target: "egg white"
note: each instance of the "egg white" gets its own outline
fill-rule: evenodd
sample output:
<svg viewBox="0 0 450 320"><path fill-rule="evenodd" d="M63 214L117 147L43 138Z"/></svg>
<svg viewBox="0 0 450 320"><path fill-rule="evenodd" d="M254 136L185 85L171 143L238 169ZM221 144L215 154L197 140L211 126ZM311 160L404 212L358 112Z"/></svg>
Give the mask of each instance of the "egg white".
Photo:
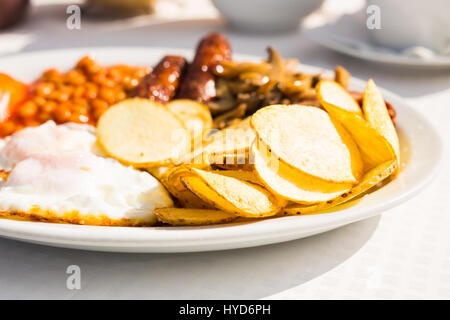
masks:
<svg viewBox="0 0 450 320"><path fill-rule="evenodd" d="M0 211L6 214L14 214L42 219L86 224L107 225L151 225L157 221L153 209L173 206L173 202L164 187L150 174L123 165L115 160L105 157L96 144L95 129L84 125L71 124L58 126L51 121L41 126L22 130L0 143L0 170L10 172L6 181L0 181Z"/></svg>

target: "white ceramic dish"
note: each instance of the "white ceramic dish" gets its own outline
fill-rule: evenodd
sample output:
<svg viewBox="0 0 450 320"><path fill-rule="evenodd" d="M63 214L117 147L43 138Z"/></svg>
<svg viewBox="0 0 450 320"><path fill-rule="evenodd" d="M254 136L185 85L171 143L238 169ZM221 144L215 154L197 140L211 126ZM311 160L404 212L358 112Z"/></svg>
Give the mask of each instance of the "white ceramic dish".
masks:
<svg viewBox="0 0 450 320"><path fill-rule="evenodd" d="M370 35L366 27L366 20L365 10L349 15L343 15L340 19L333 23L329 23L316 27L303 26L302 32L310 39L330 49L358 58L375 62L380 63L409 67L434 69L445 68L450 68L450 56L437 55L431 56L426 58L403 54L399 51L394 50L375 45L370 39Z"/></svg>
<svg viewBox="0 0 450 320"><path fill-rule="evenodd" d="M212 0L215 6L233 28L240 30L255 32L279 32L295 30L298 26L301 19L305 17L322 5L323 0L279 0L275 1L271 0Z"/></svg>
<svg viewBox="0 0 450 320"><path fill-rule="evenodd" d="M168 227L146 228L105 227L58 224L0 219L0 236L30 242L55 246L91 250L126 252L184 252L218 250L256 246L301 238L327 231L360 220L376 215L410 198L426 186L437 173L442 158L443 146L439 135L431 124L399 97L384 90L383 95L396 107L398 114L398 126L405 165L398 177L383 187L367 195L354 204L326 214L306 216L284 217L244 224L235 224L205 227ZM25 81L31 80L38 76L44 69L53 67L68 69L81 57L89 53L103 64L124 63L140 65L154 65L161 56L169 53L191 56L192 52L184 50L166 49L110 47L112 48L101 48L68 49L27 53L0 59L0 72L6 72ZM351 82L351 87L356 90L363 90L365 82L356 79ZM317 72L322 70L313 67L303 66L302 70L306 72ZM238 60L260 60L260 58L245 56L234 56Z"/></svg>

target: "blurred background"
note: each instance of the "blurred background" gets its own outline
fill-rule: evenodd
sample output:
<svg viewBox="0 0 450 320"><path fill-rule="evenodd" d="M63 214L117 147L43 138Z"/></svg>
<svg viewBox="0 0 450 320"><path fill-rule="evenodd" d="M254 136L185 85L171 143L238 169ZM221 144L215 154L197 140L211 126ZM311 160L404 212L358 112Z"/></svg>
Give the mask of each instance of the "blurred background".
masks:
<svg viewBox="0 0 450 320"><path fill-rule="evenodd" d="M331 69L337 64L346 66L353 75L365 78L369 75L376 77L394 71L396 79L384 78L385 86L394 85L398 94L409 96L416 96L450 87L448 72L450 68L450 20L446 15L450 10L449 0L432 0L433 6L421 0L409 0L407 9L401 0L244 0L81 0L0 0L0 55L11 54L19 52L59 48L103 46L150 46L194 49L197 41L209 31L221 31L230 39L234 52L263 56L268 45L274 46L283 56L297 58L301 62ZM398 77L407 80L419 75L431 85L426 88L420 84L398 81ZM73 11L73 5L79 8L79 12Z"/></svg>

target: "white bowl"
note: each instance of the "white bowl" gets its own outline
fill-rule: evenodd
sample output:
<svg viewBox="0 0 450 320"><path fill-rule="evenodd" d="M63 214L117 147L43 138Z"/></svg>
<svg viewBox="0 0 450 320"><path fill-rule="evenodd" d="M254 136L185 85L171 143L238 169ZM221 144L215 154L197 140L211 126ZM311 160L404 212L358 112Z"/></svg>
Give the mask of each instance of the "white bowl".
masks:
<svg viewBox="0 0 450 320"><path fill-rule="evenodd" d="M226 19L231 26L239 30L266 32L276 32L293 30L297 28L301 19L307 16L322 4L323 0L212 0L215 6Z"/></svg>

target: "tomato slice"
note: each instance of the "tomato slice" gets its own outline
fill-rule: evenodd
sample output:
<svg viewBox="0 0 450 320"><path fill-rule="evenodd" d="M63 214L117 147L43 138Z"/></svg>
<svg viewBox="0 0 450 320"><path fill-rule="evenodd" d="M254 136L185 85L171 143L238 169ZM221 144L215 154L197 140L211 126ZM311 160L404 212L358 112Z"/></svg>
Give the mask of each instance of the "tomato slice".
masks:
<svg viewBox="0 0 450 320"><path fill-rule="evenodd" d="M0 122L2 122L12 115L16 107L27 99L28 91L27 85L21 82L14 79L8 75L0 72Z"/></svg>

